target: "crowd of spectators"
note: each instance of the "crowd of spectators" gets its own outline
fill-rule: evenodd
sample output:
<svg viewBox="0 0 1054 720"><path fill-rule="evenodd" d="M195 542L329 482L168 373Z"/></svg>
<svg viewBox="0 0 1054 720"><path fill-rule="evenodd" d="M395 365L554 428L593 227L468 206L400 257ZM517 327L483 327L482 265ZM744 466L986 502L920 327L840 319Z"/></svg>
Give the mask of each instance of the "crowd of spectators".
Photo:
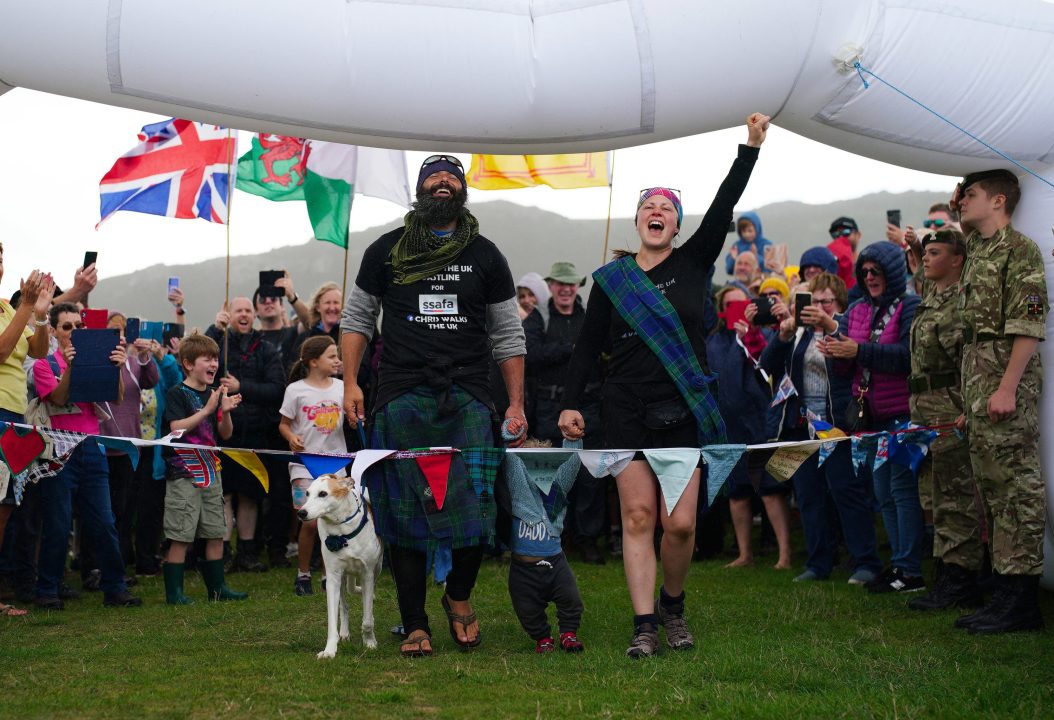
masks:
<svg viewBox="0 0 1054 720"><path fill-rule="evenodd" d="M862 247L860 227L851 216L832 220L829 241L806 249L795 267L787 264L786 247L764 236L760 216L744 212L734 223L735 240L724 244L707 224L684 246L707 260L708 273L689 340L704 344L727 443L812 440L818 429L836 426L850 432L897 431L913 417L912 397L924 383L912 372L912 324L925 284L918 234L889 223L886 238ZM849 443L837 443L827 457L809 456L788 481L769 474L763 453L745 454L733 470L725 492L712 506L699 496L688 551L705 558L726 552L728 569L755 563L755 527L761 526L761 548L775 547L775 570L792 568L792 531L800 523L805 543L805 563L792 577L797 582L824 581L840 570L875 594L924 590L922 562L934 547L934 506L923 501L934 492L917 469L898 462L877 462L875 445L863 463L853 463ZM162 528L167 473L160 449L133 454L91 442L80 444L54 479L28 485L19 507L14 504L12 481L0 506L0 576L17 602L57 611L86 592L100 591L105 605L128 607L140 604L130 590L138 576L159 575L168 549ZM130 314L109 308L106 325L120 337L109 358L119 369L118 393L109 402L73 402L69 390L77 349L73 339L97 278L93 264L77 271L71 290L63 294L49 274L34 270L10 302L0 300L0 420L22 423L33 407L44 408L53 429L149 440L164 436L167 392L182 382L186 370L175 360L181 338L126 340ZM232 298L203 332L219 349L216 387L241 400L229 409L234 428L224 445L249 449L303 449L303 438L289 428L296 408L281 412L289 384L307 379L339 398L329 379L353 372L368 416L383 338L374 331L356 368L340 367L342 294L339 285L327 281L305 302L286 273L270 290ZM613 420L612 366L637 405L620 396L620 415L651 413L647 381L633 377L603 338L616 330L614 319L584 339L588 305L580 294L589 277L570 263L557 260L545 275L530 271L516 283L516 303L526 342L524 408L530 433L538 444L558 446L569 437L560 413L577 409L584 448L610 447ZM225 572L265 572L297 558L296 593L311 594L310 570L320 568L319 552L294 515L299 482L291 485L288 458L262 455L269 486L240 464L224 462L222 482L225 526L223 560ZM639 508L622 508L616 483L581 470L568 494L563 544L587 564L622 555L624 538L639 546L643 527L652 542L672 554L675 540L663 541L675 523L639 523ZM922 225L933 233L958 233L957 213L942 203L933 205ZM491 381L498 417L508 408L503 379L492 366ZM184 323L183 292L171 288L175 324ZM713 282L713 262L725 245L725 282ZM341 423L347 449L361 448L360 437ZM961 234L935 241L957 245L953 254L966 255ZM206 560L202 546L186 554L187 567ZM663 189L668 207L681 220L679 200ZM66 582L67 566L80 573L80 589ZM17 616L25 610L0 603L0 613ZM590 362L575 351L586 343ZM881 518L885 536L876 533L876 515ZM590 306L604 296L593 288Z"/></svg>

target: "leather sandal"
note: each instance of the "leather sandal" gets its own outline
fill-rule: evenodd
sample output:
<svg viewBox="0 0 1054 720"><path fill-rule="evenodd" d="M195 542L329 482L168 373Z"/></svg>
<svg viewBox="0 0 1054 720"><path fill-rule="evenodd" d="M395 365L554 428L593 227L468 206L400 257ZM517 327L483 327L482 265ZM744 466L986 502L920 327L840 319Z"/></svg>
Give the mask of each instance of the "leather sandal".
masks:
<svg viewBox="0 0 1054 720"><path fill-rule="evenodd" d="M400 653L402 657L410 658L425 657L433 656L433 650L431 647L431 636L423 630L415 630L400 646ZM425 642L429 642L429 647L424 647Z"/></svg>
<svg viewBox="0 0 1054 720"><path fill-rule="evenodd" d="M479 646L482 640L482 634L481 629L477 628L477 634L474 640L463 642L458 637L454 625L455 622L462 624L466 632L471 624L477 621L476 613L472 612L466 615L455 613L452 609L448 596L444 594L441 599L442 606L447 616L449 631L452 638L458 645L464 648L473 648Z"/></svg>
<svg viewBox="0 0 1054 720"><path fill-rule="evenodd" d="M12 605L0 603L0 616L15 617L21 617L28 614L27 610L18 608Z"/></svg>

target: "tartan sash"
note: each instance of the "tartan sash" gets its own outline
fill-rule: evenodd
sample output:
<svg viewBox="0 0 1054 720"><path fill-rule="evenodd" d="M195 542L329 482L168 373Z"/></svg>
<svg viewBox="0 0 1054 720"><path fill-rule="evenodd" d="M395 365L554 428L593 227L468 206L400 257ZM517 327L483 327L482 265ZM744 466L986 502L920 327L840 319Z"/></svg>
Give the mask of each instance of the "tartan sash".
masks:
<svg viewBox="0 0 1054 720"><path fill-rule="evenodd" d="M631 256L624 256L601 267L593 273L593 277L621 316L658 358L687 404L696 420L701 445L725 442L725 426L716 402L708 387L715 378L703 372L675 308L650 280Z"/></svg>

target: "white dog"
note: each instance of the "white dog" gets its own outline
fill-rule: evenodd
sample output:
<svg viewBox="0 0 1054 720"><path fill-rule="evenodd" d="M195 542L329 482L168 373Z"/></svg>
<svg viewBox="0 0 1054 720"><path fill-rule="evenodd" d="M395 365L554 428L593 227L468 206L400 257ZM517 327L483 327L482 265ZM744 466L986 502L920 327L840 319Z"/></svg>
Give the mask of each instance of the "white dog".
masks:
<svg viewBox="0 0 1054 720"><path fill-rule="evenodd" d="M364 647L374 649L377 645L374 630L373 602L375 581L381 570L382 550L367 505L352 479L326 474L315 479L308 488L306 501L298 513L301 520L316 519L326 571L328 630L326 648L317 655L319 659L335 657L339 640L347 640L349 636L349 613L346 592L361 592L363 605L362 636ZM339 612L339 636L338 631L338 608Z"/></svg>

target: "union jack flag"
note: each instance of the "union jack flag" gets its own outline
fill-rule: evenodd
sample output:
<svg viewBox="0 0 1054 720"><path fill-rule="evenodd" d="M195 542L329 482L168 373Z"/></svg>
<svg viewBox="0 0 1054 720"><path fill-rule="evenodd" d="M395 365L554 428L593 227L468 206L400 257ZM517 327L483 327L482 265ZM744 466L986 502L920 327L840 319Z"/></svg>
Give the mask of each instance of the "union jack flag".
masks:
<svg viewBox="0 0 1054 720"><path fill-rule="evenodd" d="M195 487L205 488L210 487L217 478L220 468L218 455L215 451L206 449L178 448L173 448L183 463L188 472L190 472L194 479L193 483Z"/></svg>
<svg viewBox="0 0 1054 720"><path fill-rule="evenodd" d="M140 144L118 159L100 183L100 224L119 209L179 218L200 218L221 224L227 222L231 174L236 151L236 137L225 128L179 119L170 119L143 127L139 136Z"/></svg>

